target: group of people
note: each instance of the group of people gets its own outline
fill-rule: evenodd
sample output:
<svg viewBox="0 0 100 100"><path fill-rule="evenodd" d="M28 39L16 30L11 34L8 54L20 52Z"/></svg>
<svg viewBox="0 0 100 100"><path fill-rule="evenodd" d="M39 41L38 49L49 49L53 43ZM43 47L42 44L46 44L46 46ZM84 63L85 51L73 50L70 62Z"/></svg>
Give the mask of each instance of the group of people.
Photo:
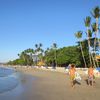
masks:
<svg viewBox="0 0 100 100"><path fill-rule="evenodd" d="M74 64L70 64L69 69L69 73L71 84L72 87L76 86L75 85L76 80L77 82L76 77L76 69ZM92 66L91 65L88 69L88 80L87 78L88 85L89 85L93 86L94 76L94 70Z"/></svg>

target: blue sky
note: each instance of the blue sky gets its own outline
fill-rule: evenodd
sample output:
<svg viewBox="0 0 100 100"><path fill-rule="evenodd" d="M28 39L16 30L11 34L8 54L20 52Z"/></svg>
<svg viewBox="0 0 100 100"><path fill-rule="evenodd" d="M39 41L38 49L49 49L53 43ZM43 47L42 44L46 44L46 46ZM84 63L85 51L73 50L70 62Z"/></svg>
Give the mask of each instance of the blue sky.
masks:
<svg viewBox="0 0 100 100"><path fill-rule="evenodd" d="M51 46L54 42L56 42L58 46L58 48L66 46L76 45L76 39L73 34L79 30L83 30L81 31L85 32L84 22L84 18L87 16L91 16L90 11L96 6L100 5L100 0L0 0L0 62L5 62L10 60L15 59L18 57L17 54L24 50L28 48L33 48L34 50L35 46L34 45L38 43L42 43L44 49Z"/></svg>

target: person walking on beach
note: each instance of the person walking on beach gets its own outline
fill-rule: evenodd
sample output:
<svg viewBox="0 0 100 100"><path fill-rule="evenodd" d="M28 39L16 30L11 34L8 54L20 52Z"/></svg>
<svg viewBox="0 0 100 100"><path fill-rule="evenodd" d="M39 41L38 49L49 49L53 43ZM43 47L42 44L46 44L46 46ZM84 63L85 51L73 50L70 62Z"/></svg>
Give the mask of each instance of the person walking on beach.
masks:
<svg viewBox="0 0 100 100"><path fill-rule="evenodd" d="M73 86L74 88L75 82L75 71L76 73L75 65L73 64L71 64L69 71L70 80L72 88Z"/></svg>
<svg viewBox="0 0 100 100"><path fill-rule="evenodd" d="M88 69L88 85L91 86L89 85L93 86L94 73L94 70L92 66L91 65Z"/></svg>

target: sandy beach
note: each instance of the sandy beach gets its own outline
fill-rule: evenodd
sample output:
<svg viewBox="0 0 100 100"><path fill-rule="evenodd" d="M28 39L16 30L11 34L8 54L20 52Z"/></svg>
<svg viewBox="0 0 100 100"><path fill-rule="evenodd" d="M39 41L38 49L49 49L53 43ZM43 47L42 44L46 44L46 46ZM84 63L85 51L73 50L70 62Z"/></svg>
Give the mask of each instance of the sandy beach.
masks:
<svg viewBox="0 0 100 100"><path fill-rule="evenodd" d="M31 69L23 68L17 68L17 72L19 73L20 81L19 85L14 89L10 91L0 94L0 100L9 100L7 99L14 100L99 100L100 90L100 79L98 78L95 79L96 82L93 87L87 85L85 80L86 78L86 76L82 76L82 78L81 85L77 84L76 83L74 90L72 87L71 89L69 77L66 73L62 73L53 71L47 71L41 69L29 68Z"/></svg>

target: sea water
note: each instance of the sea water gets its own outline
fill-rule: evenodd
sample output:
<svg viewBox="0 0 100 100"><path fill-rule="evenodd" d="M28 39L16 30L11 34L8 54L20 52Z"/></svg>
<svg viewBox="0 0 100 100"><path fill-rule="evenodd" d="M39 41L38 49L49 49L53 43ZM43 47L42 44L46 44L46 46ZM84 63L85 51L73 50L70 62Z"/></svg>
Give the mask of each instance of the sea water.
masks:
<svg viewBox="0 0 100 100"><path fill-rule="evenodd" d="M14 69L13 68L1 67L0 65L0 93L3 93L11 90L15 88L18 84L18 78L16 73Z"/></svg>

